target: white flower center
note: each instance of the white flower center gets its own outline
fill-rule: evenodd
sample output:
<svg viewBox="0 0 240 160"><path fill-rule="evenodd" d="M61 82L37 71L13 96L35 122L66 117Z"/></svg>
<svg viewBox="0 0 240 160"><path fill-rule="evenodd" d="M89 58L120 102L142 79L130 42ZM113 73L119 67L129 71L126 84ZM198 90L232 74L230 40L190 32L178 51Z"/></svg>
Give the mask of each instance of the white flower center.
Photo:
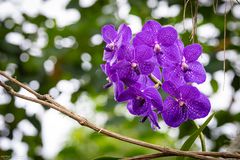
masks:
<svg viewBox="0 0 240 160"><path fill-rule="evenodd" d="M161 48L159 44L157 42L154 47L154 51L155 53L159 53L161 50Z"/></svg>
<svg viewBox="0 0 240 160"><path fill-rule="evenodd" d="M134 68L138 67L137 66L137 63L133 63L135 62L131 63L131 67Z"/></svg>
<svg viewBox="0 0 240 160"><path fill-rule="evenodd" d="M182 107L186 104L184 102L180 100L179 102L179 106Z"/></svg>
<svg viewBox="0 0 240 160"><path fill-rule="evenodd" d="M190 67L185 63L187 62L182 62L182 64L181 68L184 72L185 71Z"/></svg>

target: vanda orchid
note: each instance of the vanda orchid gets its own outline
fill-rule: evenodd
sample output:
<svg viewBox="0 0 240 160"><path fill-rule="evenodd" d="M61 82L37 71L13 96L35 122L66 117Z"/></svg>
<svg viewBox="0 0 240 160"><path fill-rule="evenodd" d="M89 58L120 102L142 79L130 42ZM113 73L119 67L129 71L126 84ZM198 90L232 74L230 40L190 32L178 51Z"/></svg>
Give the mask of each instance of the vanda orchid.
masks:
<svg viewBox="0 0 240 160"><path fill-rule="evenodd" d="M101 65L103 71L108 77L109 82L106 86L113 86L115 100L119 102L127 101L127 109L131 114L142 117L142 121L149 120L153 129L160 128L157 118L162 117L166 124L172 127L177 127L186 121L206 117L210 111L211 106L208 98L204 95L195 87L191 84L200 84L204 82L206 78L206 73L202 64L197 61L202 52L202 48L200 44L193 44L185 46L179 38L177 32L173 26L164 26L153 20L149 20L144 25L141 32L137 33L133 39L131 30L126 24L122 24L116 32L114 25L105 25L102 29L102 35L103 39L106 43L103 59L106 63ZM159 91L161 90L168 95L163 101Z"/></svg>

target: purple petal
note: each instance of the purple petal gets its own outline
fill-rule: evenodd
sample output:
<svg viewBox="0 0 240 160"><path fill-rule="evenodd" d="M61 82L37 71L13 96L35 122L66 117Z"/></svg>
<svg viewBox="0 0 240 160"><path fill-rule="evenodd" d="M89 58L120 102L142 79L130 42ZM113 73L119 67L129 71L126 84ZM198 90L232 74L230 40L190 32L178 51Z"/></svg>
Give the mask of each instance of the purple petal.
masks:
<svg viewBox="0 0 240 160"><path fill-rule="evenodd" d="M175 70L176 67L174 66L172 67L166 67L162 69L162 73L164 81L169 81L170 80L174 70Z"/></svg>
<svg viewBox="0 0 240 160"><path fill-rule="evenodd" d="M133 110L132 101L130 100L127 104L127 108L130 113L134 115L135 115L135 114Z"/></svg>
<svg viewBox="0 0 240 160"><path fill-rule="evenodd" d="M149 80L148 76L144 75L140 75L139 80L138 78L138 83L142 84L141 85L140 88L141 90L144 89L149 86L154 86L154 83L151 82L151 80Z"/></svg>
<svg viewBox="0 0 240 160"><path fill-rule="evenodd" d="M157 112L161 112L163 107L162 97L161 96L159 92L153 87L150 87L148 88L143 91L146 96L150 99L151 99L152 105L159 111Z"/></svg>
<svg viewBox="0 0 240 160"><path fill-rule="evenodd" d="M128 86L134 84L138 80L139 76L132 68L130 63L127 61L123 60L121 61L120 61L112 66L112 69L114 72L115 70L118 75L120 80L122 80L125 84L126 85Z"/></svg>
<svg viewBox="0 0 240 160"><path fill-rule="evenodd" d="M148 116L149 120L151 124L151 126L153 130L158 129L160 129L160 127L158 123L158 117L156 113L152 111L151 110Z"/></svg>
<svg viewBox="0 0 240 160"><path fill-rule="evenodd" d="M152 32L152 34L157 34L158 32L161 28L161 26L157 21L153 20L148 20L150 21L147 21L144 25L142 29L142 31L145 31Z"/></svg>
<svg viewBox="0 0 240 160"><path fill-rule="evenodd" d="M113 73L109 75L109 79L113 82L118 82L119 80L119 75L118 77L117 73Z"/></svg>
<svg viewBox="0 0 240 160"><path fill-rule="evenodd" d="M136 86L137 80L139 79L139 75L137 74L135 73L137 72L132 71L120 79L125 83L126 86L134 86L132 85Z"/></svg>
<svg viewBox="0 0 240 160"><path fill-rule="evenodd" d="M183 42L179 39L177 39L176 42L175 42L181 53L182 51L183 53L184 46Z"/></svg>
<svg viewBox="0 0 240 160"><path fill-rule="evenodd" d="M162 45L167 46L173 45L176 40L178 35L177 36L177 31L172 27L170 26L166 26L168 27L162 27L159 31L158 36L158 40Z"/></svg>
<svg viewBox="0 0 240 160"><path fill-rule="evenodd" d="M165 64L169 64L165 62L167 61L166 58L166 54L163 53L165 52L158 52L157 54L156 52L156 56L159 66L163 67L161 66L165 66Z"/></svg>
<svg viewBox="0 0 240 160"><path fill-rule="evenodd" d="M166 124L172 127L177 127L181 125L181 124L187 120L187 112L186 107L180 107L178 103L171 97L167 97L165 101L164 102L163 106L162 117Z"/></svg>
<svg viewBox="0 0 240 160"><path fill-rule="evenodd" d="M176 87L175 84L170 81L165 81L162 86L163 91L170 95L175 97L178 98L179 98L179 92Z"/></svg>
<svg viewBox="0 0 240 160"><path fill-rule="evenodd" d="M120 61L112 66L112 67L113 70L117 70L117 73L120 79L126 77L127 74L128 76L130 72L132 72L131 64L128 62L124 60Z"/></svg>
<svg viewBox="0 0 240 160"><path fill-rule="evenodd" d="M109 63L105 63L107 64L102 64L101 67L102 71L109 77L111 81L116 82L114 81L118 79L118 77L115 78L116 74L115 70L114 70L111 68Z"/></svg>
<svg viewBox="0 0 240 160"><path fill-rule="evenodd" d="M116 53L118 61L121 60L125 59L124 58L128 61L131 61L134 57L134 53L133 53L134 51L132 46L130 45L121 45L119 49L118 49Z"/></svg>
<svg viewBox="0 0 240 160"><path fill-rule="evenodd" d="M200 94L199 90L195 87L190 85L184 85L180 87L179 86L178 90L180 93L182 99L185 100L191 99L195 99L199 98Z"/></svg>
<svg viewBox="0 0 240 160"><path fill-rule="evenodd" d="M117 100L119 102L121 102L133 99L136 97L135 93L130 89L129 88L123 91L118 95Z"/></svg>
<svg viewBox="0 0 240 160"><path fill-rule="evenodd" d="M143 45L135 47L135 60L138 62L142 62L147 60L151 58L152 58L153 54L153 52L151 48L145 45Z"/></svg>
<svg viewBox="0 0 240 160"><path fill-rule="evenodd" d="M199 118L202 118L207 116L210 110L211 106L211 105L208 99L205 95L201 94L200 93L200 97L197 99L192 99L192 100L187 102L186 105L188 108L188 118L192 120Z"/></svg>
<svg viewBox="0 0 240 160"><path fill-rule="evenodd" d="M139 83L141 83L141 89L144 89L151 86L151 87L155 85L155 83L147 76L149 75L140 75L139 79L138 80ZM154 69L151 74L152 74L159 80L163 79L162 78L160 70L158 66L156 67L155 65Z"/></svg>
<svg viewBox="0 0 240 160"><path fill-rule="evenodd" d="M153 71L152 74L159 80L163 79L162 78L161 72L158 66L155 66Z"/></svg>
<svg viewBox="0 0 240 160"><path fill-rule="evenodd" d="M151 105L147 100L146 102L143 98L143 100L134 99L131 101L132 102L128 104L127 107L130 113L134 115L145 116L147 115L147 112L151 106Z"/></svg>
<svg viewBox="0 0 240 160"><path fill-rule="evenodd" d="M144 62L143 62L139 64L139 69L141 74L148 75L154 70L154 64L152 62L148 61Z"/></svg>
<svg viewBox="0 0 240 160"><path fill-rule="evenodd" d="M121 38L122 36L121 42L124 44L129 43L131 39L132 35L132 31L131 31L130 27L129 27L125 24L123 24L119 26L118 33Z"/></svg>
<svg viewBox="0 0 240 160"><path fill-rule="evenodd" d="M129 45L125 46L125 47L122 53L123 53L124 57L127 61L132 62L134 58L134 47L132 45Z"/></svg>
<svg viewBox="0 0 240 160"><path fill-rule="evenodd" d="M112 59L114 55L114 53L112 52L104 51L103 58L104 61L110 62Z"/></svg>
<svg viewBox="0 0 240 160"><path fill-rule="evenodd" d="M180 63L182 59L182 58L179 48L175 45L170 45L172 46L164 47L163 53L165 54L166 58L166 63L175 63L173 64Z"/></svg>
<svg viewBox="0 0 240 160"><path fill-rule="evenodd" d="M145 45L152 47L154 46L154 42L156 41L156 35L152 34L151 32L145 31L143 33L143 31L139 33L138 33L133 40L133 44L134 46Z"/></svg>
<svg viewBox="0 0 240 160"><path fill-rule="evenodd" d="M188 63L188 70L185 74L184 78L186 82L195 82L199 84L203 83L206 79L206 72L202 64L197 61L193 61L195 62Z"/></svg>
<svg viewBox="0 0 240 160"><path fill-rule="evenodd" d="M149 87L152 87L156 84L153 82L152 81L147 75L140 75L139 80L138 78L138 83L141 84L139 88L142 90L143 90Z"/></svg>
<svg viewBox="0 0 240 160"><path fill-rule="evenodd" d="M112 65L117 62L118 55L116 53L114 54L113 55L113 56L111 60L109 61L110 65Z"/></svg>
<svg viewBox="0 0 240 160"><path fill-rule="evenodd" d="M110 43L114 41L117 36L117 31L116 31L114 26L112 25L107 25L103 26L101 31L103 39L106 43Z"/></svg>
<svg viewBox="0 0 240 160"><path fill-rule="evenodd" d="M202 48L200 44L192 44L187 46L186 46L183 51L184 56L187 62L191 62L196 61L201 54L202 52Z"/></svg>
<svg viewBox="0 0 240 160"><path fill-rule="evenodd" d="M141 82L140 84L138 80L133 83L134 84L128 85L127 84L125 85L131 88L132 87L133 88L137 88L140 92L142 89L142 85Z"/></svg>
<svg viewBox="0 0 240 160"><path fill-rule="evenodd" d="M124 91L124 86L123 82L119 81L115 83L113 83L114 91L114 97L116 101L120 102L122 102L118 100L119 95Z"/></svg>
<svg viewBox="0 0 240 160"><path fill-rule="evenodd" d="M163 77L165 81L170 81L176 85L177 87L186 84L185 80L184 79L184 74L179 66L174 66L176 67L171 67L163 68L162 75L163 73Z"/></svg>

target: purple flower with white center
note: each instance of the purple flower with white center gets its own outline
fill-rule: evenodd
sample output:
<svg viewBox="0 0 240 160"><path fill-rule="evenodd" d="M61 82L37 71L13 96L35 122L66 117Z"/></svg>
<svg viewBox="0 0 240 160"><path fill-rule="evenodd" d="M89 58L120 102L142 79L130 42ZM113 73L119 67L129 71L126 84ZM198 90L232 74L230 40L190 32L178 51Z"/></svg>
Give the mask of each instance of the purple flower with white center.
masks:
<svg viewBox="0 0 240 160"><path fill-rule="evenodd" d="M147 119L149 120L153 129L160 128L158 122L158 115L162 114L162 118L169 126L176 127L182 123L190 119L191 120L207 116L210 110L210 101L194 87L188 84L194 82L198 84L203 83L206 78L206 74L202 64L200 64L197 60L202 52L202 47L198 44L187 45L184 49L184 45L178 37L177 32L174 28L169 26L163 28L157 21L149 20L143 27L142 31L136 35L133 40L133 44L130 43L131 39L131 32L130 28L123 24L119 28L117 32L113 25L107 25L102 28L102 35L106 45L103 58L106 62L106 64L101 65L103 72L108 76L107 80L110 82L105 87L107 88L113 85L114 91L114 99L119 102L128 101L127 108L131 114L143 117L141 121L143 122ZM164 91L169 94L164 103L158 90L162 87ZM161 86L161 81L163 78L165 82Z"/></svg>
<svg viewBox="0 0 240 160"><path fill-rule="evenodd" d="M129 87L129 88L121 93L118 100L121 102L126 101L128 101L127 107L130 113L134 115L141 116L143 117L143 120L144 122L147 117L151 123L153 129L154 128L160 128L158 124L158 119L157 114L159 114L162 110L162 100L161 96L157 90L153 87L149 87L143 90L140 90L134 87Z"/></svg>
<svg viewBox="0 0 240 160"><path fill-rule="evenodd" d="M177 127L181 125L184 122L188 120L194 120L200 118L206 117L208 114L210 110L211 105L207 97L201 93L199 92L197 88L190 85L184 85L180 87L176 88L176 86L172 83L169 81L165 81L167 82L164 82L162 87L164 91L170 95L165 100L163 104L162 118L166 123L168 125L172 127Z"/></svg>
<svg viewBox="0 0 240 160"><path fill-rule="evenodd" d="M131 84L133 84L132 81L136 82L141 74L144 75L149 75L154 69L154 62L150 61L153 55L152 49L147 46L143 45L139 46L138 46L133 49L133 47L129 46L130 47L125 48L124 55L125 58L122 60L113 65L113 67L116 71L120 79L126 83L126 85Z"/></svg>
<svg viewBox="0 0 240 160"><path fill-rule="evenodd" d="M150 47L151 47L157 57L157 59L161 67L165 62L166 56L170 51L171 53L171 49L178 37L177 32L173 27L169 26L162 27L159 23L153 20L150 20L146 22L141 32L137 34L133 40L133 46L146 45Z"/></svg>
<svg viewBox="0 0 240 160"><path fill-rule="evenodd" d="M197 61L198 57L202 54L202 49L201 45L197 44L192 44L187 46L181 51L182 46L178 48L180 48L180 53L182 54L172 54L172 59L173 61L163 68L163 69L162 73L165 81L172 81L175 85L179 86L183 85L187 82L194 82L198 84L199 84L203 83L206 79L206 72L202 64Z"/></svg>
<svg viewBox="0 0 240 160"><path fill-rule="evenodd" d="M112 25L106 25L102 27L102 35L103 39L106 43L103 59L104 60L111 63L112 64L117 60L118 56L118 49L123 45L129 45L130 43L131 38L132 34L131 29L125 24L121 24L118 30L119 31L116 31L114 26Z"/></svg>

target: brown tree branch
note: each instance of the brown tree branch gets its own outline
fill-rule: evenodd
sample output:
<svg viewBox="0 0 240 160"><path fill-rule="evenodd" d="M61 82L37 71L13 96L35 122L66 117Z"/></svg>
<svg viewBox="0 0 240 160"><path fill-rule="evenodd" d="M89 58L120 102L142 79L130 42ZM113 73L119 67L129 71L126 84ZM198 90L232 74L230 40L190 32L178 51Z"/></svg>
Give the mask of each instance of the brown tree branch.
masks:
<svg viewBox="0 0 240 160"><path fill-rule="evenodd" d="M0 70L0 74L12 82L27 90L31 93L37 97L35 98L31 97L20 94L13 90L13 88L0 81L0 86L2 86L7 92L13 96L17 97L43 105L51 108L57 110L62 113L77 121L80 125L87 127L97 132L112 138L122 141L140 146L151 149L162 152L159 154L163 155L176 156L184 156L189 157L206 160L213 160L217 159L213 157L218 157L239 158L240 160L240 155L238 154L233 153L229 152L202 152L184 151L163 147L153 144L142 141L124 136L113 132L103 128L101 128L90 122L85 118L71 111L65 107L55 101L48 95L42 95L36 92L29 87L15 79L9 76L4 72Z"/></svg>
<svg viewBox="0 0 240 160"><path fill-rule="evenodd" d="M219 157L224 158L229 158L240 159L240 154L236 152L233 153L229 152L203 152L193 151L189 151L189 152L205 156ZM164 153L156 153L154 154L150 154L142 155L126 158L124 159L129 160L140 160L153 159L161 157L166 157L175 156L175 155Z"/></svg>
<svg viewBox="0 0 240 160"><path fill-rule="evenodd" d="M126 158L123 159L126 160L145 160L157 158L162 157L166 157L175 156L175 155L164 153L157 153L155 154L149 154L137 156Z"/></svg>

